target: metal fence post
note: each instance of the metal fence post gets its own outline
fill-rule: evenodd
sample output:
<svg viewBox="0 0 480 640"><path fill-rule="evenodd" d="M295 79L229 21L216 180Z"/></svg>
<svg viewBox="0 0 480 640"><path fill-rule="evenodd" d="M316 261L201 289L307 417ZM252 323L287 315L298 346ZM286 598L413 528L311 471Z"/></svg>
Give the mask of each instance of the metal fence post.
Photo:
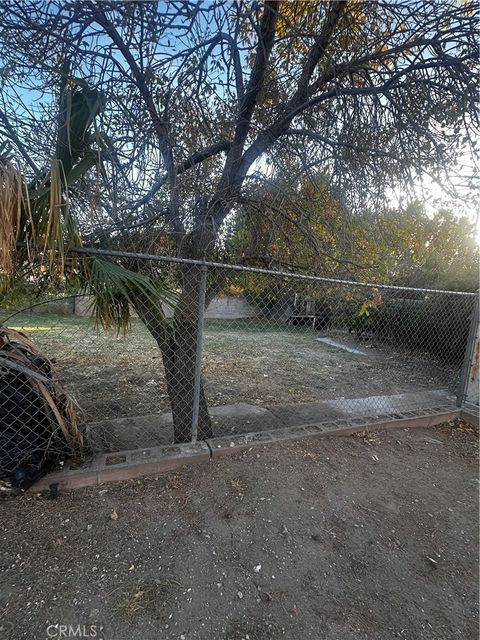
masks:
<svg viewBox="0 0 480 640"><path fill-rule="evenodd" d="M201 371L203 340L203 334L205 310L206 283L207 267L202 266L200 270L200 281L198 301L196 336L196 350L195 357L194 380L192 415L192 441L194 444L197 440L198 434L199 407L200 401L201 379Z"/></svg>
<svg viewBox="0 0 480 640"><path fill-rule="evenodd" d="M462 366L457 395L457 406L462 407L466 403L479 405L479 390L480 324L479 310L480 300L480 290L477 290L474 306L472 313L464 360Z"/></svg>

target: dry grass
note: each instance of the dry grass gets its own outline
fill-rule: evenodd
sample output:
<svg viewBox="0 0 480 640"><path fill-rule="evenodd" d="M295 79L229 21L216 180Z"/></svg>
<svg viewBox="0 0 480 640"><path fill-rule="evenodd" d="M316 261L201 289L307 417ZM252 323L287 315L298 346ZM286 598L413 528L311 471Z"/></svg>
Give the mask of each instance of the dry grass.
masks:
<svg viewBox="0 0 480 640"><path fill-rule="evenodd" d="M180 585L177 581L169 579L159 579L152 582L137 584L127 591L119 591L116 608L120 616L130 622L141 616L148 614L163 619L168 618L168 611L173 602L175 593L178 589Z"/></svg>

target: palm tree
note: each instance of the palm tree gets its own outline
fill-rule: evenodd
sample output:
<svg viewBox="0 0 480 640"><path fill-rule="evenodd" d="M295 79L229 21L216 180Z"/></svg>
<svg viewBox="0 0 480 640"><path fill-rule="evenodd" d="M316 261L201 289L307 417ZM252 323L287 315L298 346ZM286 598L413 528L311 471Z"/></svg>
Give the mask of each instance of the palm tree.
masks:
<svg viewBox="0 0 480 640"><path fill-rule="evenodd" d="M126 268L106 258L95 256L72 256L68 250L82 245L81 233L77 223L75 207L71 205L71 194L75 192L75 186L99 160L99 151L94 148L91 130L97 116L105 106L100 92L92 89L82 80L67 78L66 73L60 93L55 154L48 167L28 181L20 168L12 163L5 154L0 153L0 271L4 286L11 286L19 275L25 278L26 268L32 273L42 271L51 279L69 277L94 296L95 319L106 329L126 330L130 316L130 308L138 294L159 305L159 300L171 300L172 290L166 286L161 287L147 276Z"/></svg>
<svg viewBox="0 0 480 640"><path fill-rule="evenodd" d="M60 93L55 154L48 168L27 179L21 169L9 160L6 153L0 153L0 276L3 289L13 288L19 279L31 280L40 276L52 282L73 281L77 287L93 295L96 322L106 330L126 331L129 323L131 308L143 304L154 310L157 321L156 327L166 331L166 322L160 304L175 301L172 288L136 271L103 257L73 254L68 249L83 244L71 196L79 182L98 160L91 131L96 117L104 106L102 96L81 81L65 79ZM8 402L3 398L5 419L15 414L11 402L22 405L21 394L27 394L29 406L33 407L35 415L32 419L43 434L43 439L62 440L69 448L78 450L81 440L71 403L59 385L53 383L52 378L39 371L37 365L50 370L50 362L27 337L5 328L0 328L0 393L9 395ZM46 450L39 456L20 446L8 462L0 458L0 467L7 476L16 473L13 483L24 487L32 481L32 472L25 478L24 462L34 460L34 474L45 468ZM16 420L3 430L0 440L16 441L28 426Z"/></svg>

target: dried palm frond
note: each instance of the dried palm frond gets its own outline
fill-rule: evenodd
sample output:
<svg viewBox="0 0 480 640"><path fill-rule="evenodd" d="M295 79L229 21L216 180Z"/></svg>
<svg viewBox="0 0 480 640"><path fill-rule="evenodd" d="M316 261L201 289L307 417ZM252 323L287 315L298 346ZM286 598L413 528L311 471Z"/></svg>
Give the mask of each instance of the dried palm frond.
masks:
<svg viewBox="0 0 480 640"><path fill-rule="evenodd" d="M79 429L72 402L61 385L55 378L52 363L49 359L25 334L9 328L0 327L0 480L7 481L10 485L25 488L38 477L48 471L49 465L60 455L80 454L83 449L83 436Z"/></svg>
<svg viewBox="0 0 480 640"><path fill-rule="evenodd" d="M14 269L14 255L16 251L16 245L22 234L26 209L25 186L24 179L21 171L8 162L0 162L0 270L6 279L12 276Z"/></svg>
<svg viewBox="0 0 480 640"><path fill-rule="evenodd" d="M52 444L56 438L61 438L70 449L77 451L81 450L83 443L83 438L79 429L72 402L60 383L54 378L53 365L49 358L40 350L38 346L23 333L7 327L0 327L0 381L28 385L44 403L45 413L50 425L53 438Z"/></svg>
<svg viewBox="0 0 480 640"><path fill-rule="evenodd" d="M72 233L71 224L66 224L69 214L68 191L64 189L65 179L61 165L56 159L51 162L51 169L36 187L28 186L21 171L9 163L0 162L0 270L2 279L8 281L15 275L16 268L26 257L31 261L36 257L53 276L64 275L65 259L64 255L66 238L65 230L69 230L73 242L78 242L78 234Z"/></svg>

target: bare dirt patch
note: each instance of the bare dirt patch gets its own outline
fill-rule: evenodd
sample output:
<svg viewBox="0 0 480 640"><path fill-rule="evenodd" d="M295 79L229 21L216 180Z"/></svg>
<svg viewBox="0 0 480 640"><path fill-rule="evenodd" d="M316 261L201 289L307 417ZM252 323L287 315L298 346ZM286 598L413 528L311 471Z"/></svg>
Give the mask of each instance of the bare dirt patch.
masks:
<svg viewBox="0 0 480 640"><path fill-rule="evenodd" d="M376 395L389 395L404 392L451 386L456 374L428 358L400 351L374 341L360 341L347 333L333 332L316 332L312 330L294 328L290 331L251 331L227 330L205 335L205 375L210 399L216 404L228 404L240 401L263 405L302 402L313 402L341 397L352 398ZM367 356L352 354L315 340L324 335L331 335L338 341L366 352Z"/></svg>
<svg viewBox="0 0 480 640"><path fill-rule="evenodd" d="M433 429L402 430L323 440L306 440L250 451L158 477L61 494L56 501L37 494L5 499L0 534L2 589L0 593L0 637L10 640L45 638L47 624L101 625L106 640L278 640L387 640L391 639L430 640L476 640L478 625L478 500L477 435L469 425L458 421Z"/></svg>

